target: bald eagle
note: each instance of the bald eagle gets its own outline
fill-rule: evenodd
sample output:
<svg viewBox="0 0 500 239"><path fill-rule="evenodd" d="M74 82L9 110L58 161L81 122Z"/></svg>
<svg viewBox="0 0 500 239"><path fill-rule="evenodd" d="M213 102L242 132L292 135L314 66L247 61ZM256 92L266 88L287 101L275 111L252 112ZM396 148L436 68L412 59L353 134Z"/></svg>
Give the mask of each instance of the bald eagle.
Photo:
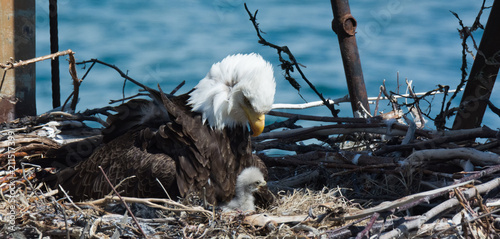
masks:
<svg viewBox="0 0 500 239"><path fill-rule="evenodd" d="M188 93L176 96L169 95L147 88L152 100L134 99L115 108L117 113L108 117L109 127L103 130L103 144L96 149L89 158L82 161L75 166L64 169L58 175L58 183L76 200L100 198L112 191L98 167L102 168L120 193L125 196L146 197L169 197L173 199L194 195L201 196L214 204L227 202L234 197L237 176L243 169L254 166L260 168L267 176L267 171L262 161L251 152L249 125L254 137L263 131L266 114L272 107L276 86L272 66L259 55L253 53L232 55L213 65L206 76Z"/></svg>
<svg viewBox="0 0 500 239"><path fill-rule="evenodd" d="M264 176L259 168L255 167L250 167L243 170L237 178L236 185L235 196L227 205L223 206L223 210L226 211L234 210L238 209L242 211L255 211L255 205L254 203L255 199L253 193L266 185L266 181L264 180Z"/></svg>

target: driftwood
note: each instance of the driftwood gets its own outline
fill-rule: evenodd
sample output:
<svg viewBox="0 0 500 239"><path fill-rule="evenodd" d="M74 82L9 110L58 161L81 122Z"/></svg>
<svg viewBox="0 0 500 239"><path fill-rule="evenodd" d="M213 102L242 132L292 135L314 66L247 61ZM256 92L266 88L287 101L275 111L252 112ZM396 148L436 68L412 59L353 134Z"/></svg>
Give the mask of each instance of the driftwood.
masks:
<svg viewBox="0 0 500 239"><path fill-rule="evenodd" d="M453 198L448 200L441 203L424 214L419 219L413 220L403 224L397 228L387 233L379 238L393 238L401 236L411 230L419 227L432 218L436 216L444 211L456 206L460 206L460 202L458 198ZM467 190L460 192L465 196L466 200L476 196L479 194L483 194L487 192L500 186L500 179L498 178L492 180L489 182L479 185Z"/></svg>

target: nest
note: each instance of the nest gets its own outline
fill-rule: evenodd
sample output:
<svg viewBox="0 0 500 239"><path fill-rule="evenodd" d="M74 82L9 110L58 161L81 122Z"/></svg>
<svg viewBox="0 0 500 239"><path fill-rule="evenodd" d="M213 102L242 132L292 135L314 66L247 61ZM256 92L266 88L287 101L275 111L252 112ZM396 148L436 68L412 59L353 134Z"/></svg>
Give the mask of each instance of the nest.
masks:
<svg viewBox="0 0 500 239"><path fill-rule="evenodd" d="M445 102L450 87L440 85L437 89L423 93L414 93L411 82L407 82L407 95L390 92L382 84L379 96L368 100L376 102L375 112L378 112L379 101L388 100L393 109L388 113L372 116L367 112L357 112L366 117L360 118L322 117L273 111L269 114L286 119L267 126L264 134L252 139L253 149L266 164L269 173L268 186L275 196L275 202L254 212L224 212L212 205L205 205L200 198L188 197L180 201L156 198L131 198L112 195L91 201L73 202L62 188L51 189L41 179L51 175L55 170L47 160L47 151L60 149L69 142L93 137L95 145L99 145L100 129L86 127L82 122L92 120L107 126L96 114L110 115L111 106L79 113L56 111L0 124L0 189L1 194L0 207L0 238L204 238L208 237L227 238L277 237L304 238L339 238L362 237L399 238L403 237L422 238L495 238L500 231L500 156L499 131L487 127L459 130L446 130L446 119L455 114L458 109L450 108L451 102L465 82L467 63L464 59L463 78L450 100ZM263 39L254 14L246 8L261 43L277 49L286 78L297 90L301 87L291 75L295 68L315 91L334 116L338 113L333 104L349 102L347 97L327 101L305 77L287 46L276 46ZM99 63L113 68L124 78L138 85L143 86L115 66L95 59L76 63L73 51L69 50L23 63L24 64L69 54L70 71L74 84L73 98L69 111L74 112L81 80L77 78L76 64ZM433 118L422 107L423 102L430 102L425 98L444 92L440 115ZM429 117L438 130L425 130L425 123ZM300 119L318 123L314 126L304 127L297 123ZM495 113L500 111L488 101L488 105ZM85 149L82 153L91 154L93 149ZM281 54L289 54L289 62ZM71 140L60 135L71 135ZM404 97L404 104L397 101Z"/></svg>
<svg viewBox="0 0 500 239"><path fill-rule="evenodd" d="M275 203L254 212L223 212L216 207L206 205L198 198L187 198L181 201L151 198L120 198L114 195L88 202L74 202L60 189L51 189L39 179L54 172L54 168L36 165L46 159L47 150L62 148L65 143L90 137L99 137L100 130L87 127L80 122L91 119L92 114L108 110L105 108L78 114L55 112L3 124L0 161L2 166L1 177L2 200L0 206L2 227L0 237L103 238L118 236L131 238L142 237L154 238L249 237L278 237L345 238L357 235L379 235L384 238L407 236L418 237L456 235L481 237L496 234L499 230L500 220L497 216L500 163L498 131L485 127L467 130L433 131L413 128L396 120L374 117L366 119L321 117L323 121L343 120L341 128L335 124L303 128L295 123L302 115L284 115L290 119L268 126L269 131L253 139L253 146L269 168L268 186L276 198ZM275 149L296 151L294 155L269 153ZM60 135L73 135L71 140L62 140ZM283 130L283 122L294 125ZM315 138L315 143L305 144L301 143ZM130 212L125 209L125 204L131 208ZM407 142L406 137L414 137Z"/></svg>

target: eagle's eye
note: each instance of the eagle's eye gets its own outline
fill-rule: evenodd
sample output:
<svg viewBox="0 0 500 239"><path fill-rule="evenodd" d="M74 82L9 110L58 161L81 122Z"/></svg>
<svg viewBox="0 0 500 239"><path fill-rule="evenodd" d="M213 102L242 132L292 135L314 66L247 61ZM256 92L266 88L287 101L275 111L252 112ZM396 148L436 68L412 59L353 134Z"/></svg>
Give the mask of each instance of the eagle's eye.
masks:
<svg viewBox="0 0 500 239"><path fill-rule="evenodd" d="M244 103L247 107L251 107L252 106L248 98L247 97L243 97L244 99Z"/></svg>

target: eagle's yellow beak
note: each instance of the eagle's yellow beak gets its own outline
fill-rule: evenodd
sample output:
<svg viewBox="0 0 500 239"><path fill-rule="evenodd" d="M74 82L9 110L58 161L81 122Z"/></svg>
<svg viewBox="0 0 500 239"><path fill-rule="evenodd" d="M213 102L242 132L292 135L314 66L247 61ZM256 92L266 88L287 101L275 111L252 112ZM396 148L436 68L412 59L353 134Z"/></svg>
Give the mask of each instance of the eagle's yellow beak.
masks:
<svg viewBox="0 0 500 239"><path fill-rule="evenodd" d="M258 187L261 188L265 187L267 185L266 181L262 182L261 183Z"/></svg>
<svg viewBox="0 0 500 239"><path fill-rule="evenodd" d="M265 125L265 115L261 113L256 113L254 110L247 107L242 107L244 111L249 122L250 127L253 133L252 136L255 137L259 135L263 132Z"/></svg>

